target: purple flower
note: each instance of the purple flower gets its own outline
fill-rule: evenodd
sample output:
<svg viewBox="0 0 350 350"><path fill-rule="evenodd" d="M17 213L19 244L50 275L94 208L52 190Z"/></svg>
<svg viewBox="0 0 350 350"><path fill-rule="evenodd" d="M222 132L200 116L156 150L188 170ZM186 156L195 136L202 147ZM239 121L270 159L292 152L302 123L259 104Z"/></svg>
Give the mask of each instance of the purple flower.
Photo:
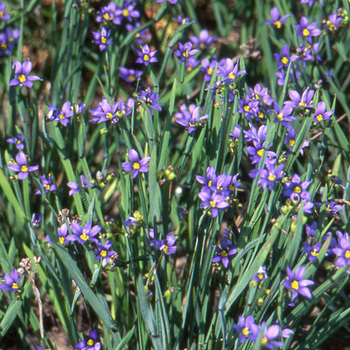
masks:
<svg viewBox="0 0 350 350"><path fill-rule="evenodd" d="M159 98L159 94L156 92L151 93L153 92L149 86L146 90L142 90L138 96L138 100L143 104L145 104L149 109L152 116L152 112L151 109L158 110L156 111L160 111L163 109L160 107Z"/></svg>
<svg viewBox="0 0 350 350"><path fill-rule="evenodd" d="M266 169L258 169L258 174L260 175L261 179L258 180L258 185L259 183L264 190L267 186L271 192L272 191L274 186L278 181L279 180L284 177L284 171L283 173L284 164L279 164L276 169L273 164L267 164L265 168Z"/></svg>
<svg viewBox="0 0 350 350"><path fill-rule="evenodd" d="M131 114L131 110L122 100L116 103L110 104L106 98L102 96L102 102L98 105L92 110L90 112L93 117L89 122L96 123L106 122L110 121L113 125L118 124L121 117L127 116Z"/></svg>
<svg viewBox="0 0 350 350"><path fill-rule="evenodd" d="M260 330L259 326L255 324L255 322L253 316L249 316L245 317L243 316L239 316L239 320L237 325L236 323L233 327L240 335L239 338L239 342L242 343L244 342L248 339L254 342L255 342L259 334Z"/></svg>
<svg viewBox="0 0 350 350"><path fill-rule="evenodd" d="M31 81L42 80L37 76L29 76L30 73L32 69L32 63L28 60L24 62L23 63L23 64L17 61L13 63L12 68L15 69L15 75L16 77L10 81L9 86L14 86L18 85L23 86L23 85L29 87L27 88L32 88L33 84L33 82Z"/></svg>
<svg viewBox="0 0 350 350"><path fill-rule="evenodd" d="M275 324L267 328L267 326L264 330L263 339L262 337L261 343L263 346L269 349L273 349L276 347L282 347L284 342L280 341L281 337L281 333L280 326ZM293 331L289 330L287 330L291 332Z"/></svg>
<svg viewBox="0 0 350 350"><path fill-rule="evenodd" d="M258 130L257 130L255 126L251 124L249 124L249 128L250 129L242 131L244 132L244 140L245 142L256 141L260 143L264 143L265 140L267 135L267 129L266 125L264 125L260 126Z"/></svg>
<svg viewBox="0 0 350 350"><path fill-rule="evenodd" d="M51 192L56 190L57 188L57 186L56 185L52 183L52 178L50 173L47 180L44 176L40 176L40 179L42 187L45 193ZM39 190L37 190L35 194L40 195L42 192Z"/></svg>
<svg viewBox="0 0 350 350"><path fill-rule="evenodd" d="M310 44L311 42L311 37L313 37L321 35L322 31L319 29L315 28L318 22L314 22L309 25L308 23L308 19L306 17L302 17L300 21L300 24L295 24L294 26L297 30L297 35L302 38L306 38L306 39Z"/></svg>
<svg viewBox="0 0 350 350"><path fill-rule="evenodd" d="M150 245L155 247L157 249L163 254L167 255L171 255L176 253L177 247L175 244L176 240L176 237L172 234L167 234L166 238L162 240L158 240L154 238L154 230L150 228L149 233L151 240Z"/></svg>
<svg viewBox="0 0 350 350"><path fill-rule="evenodd" d="M336 202L332 201L329 202L328 199L324 202L326 203L321 203L317 202L316 203L317 206L320 207L324 204L326 205L325 210L326 213L330 215L333 215L339 211L343 209L343 205L337 205Z"/></svg>
<svg viewBox="0 0 350 350"><path fill-rule="evenodd" d="M178 207L179 211L179 215L181 220L185 218L188 214L189 210L188 209L184 207L179 205Z"/></svg>
<svg viewBox="0 0 350 350"><path fill-rule="evenodd" d="M286 76L286 72L283 70L279 71L281 72L277 72L274 74L278 77L278 81L277 82L279 86L283 86L285 83ZM294 69L291 68L289 78L291 81L295 81L301 76L301 72L297 71L296 68L297 68L295 64L294 66Z"/></svg>
<svg viewBox="0 0 350 350"><path fill-rule="evenodd" d="M198 196L202 201L201 209L202 208L208 209L208 211L211 215L213 218L217 217L219 213L219 209L224 209L228 207L230 203L226 202L226 198L224 195L215 193L216 192L212 193L209 189L203 188L199 194L198 195Z"/></svg>
<svg viewBox="0 0 350 350"><path fill-rule="evenodd" d="M187 106L183 104L180 108L181 112L175 114L176 120L177 123L185 127L185 128L190 134L194 131L199 127L203 125L204 120L209 118L209 117L208 113L200 117L200 107L196 107L196 105L192 103L189 107L189 110L187 110Z"/></svg>
<svg viewBox="0 0 350 350"><path fill-rule="evenodd" d="M311 197L309 192L307 191L306 190L312 182L313 181L307 181L301 182L301 181L300 177L296 174L292 177L291 181L286 181L284 184L283 196L290 197L291 200L295 200L299 201L300 199L301 198L305 200L310 200Z"/></svg>
<svg viewBox="0 0 350 350"><path fill-rule="evenodd" d="M112 44L112 42L109 38L110 34L110 31L107 31L105 27L102 27L101 32L93 32L94 39L93 42L99 45L99 49L100 51L104 51L106 49L107 45Z"/></svg>
<svg viewBox="0 0 350 350"><path fill-rule="evenodd" d="M310 225L307 224L305 225L307 237L311 239L314 239L315 237L315 232L317 228L317 221L315 221Z"/></svg>
<svg viewBox="0 0 350 350"><path fill-rule="evenodd" d="M141 45L143 44L144 40L148 40L151 39L151 35L147 33L147 29L145 29L138 31L135 35L135 39L138 44ZM126 25L126 29L130 32L131 32L136 29L141 27L140 23L138 22L134 24L136 25L128 24Z"/></svg>
<svg viewBox="0 0 350 350"><path fill-rule="evenodd" d="M137 50L137 54L139 55L139 58L136 59L136 63L145 64L147 67L149 63L159 62L158 61L156 57L154 57L158 50L151 51L148 45L147 44L143 46L142 45L141 51Z"/></svg>
<svg viewBox="0 0 350 350"><path fill-rule="evenodd" d="M97 331L92 329L91 331L90 329L89 335L84 335L84 340L80 341L79 343L75 345L75 348L81 350L100 350L101 348L101 344L98 340L98 335Z"/></svg>
<svg viewBox="0 0 350 350"><path fill-rule="evenodd" d="M332 13L329 18L326 22L325 27L331 32L335 32L339 27L342 21L343 17L337 15L337 13Z"/></svg>
<svg viewBox="0 0 350 350"><path fill-rule="evenodd" d="M296 108L313 108L312 102L314 95L314 90L309 90L309 88L308 88L302 93L302 97L297 91L293 90L289 92L289 94L291 101L286 101L284 104L291 107Z"/></svg>
<svg viewBox="0 0 350 350"><path fill-rule="evenodd" d="M42 215L37 213L33 213L31 221L32 226L37 227L41 226L40 225L40 223L42 219Z"/></svg>
<svg viewBox="0 0 350 350"><path fill-rule="evenodd" d="M314 2L314 0L301 0L301 2L299 3L304 4L309 4L309 5L311 8Z"/></svg>
<svg viewBox="0 0 350 350"><path fill-rule="evenodd" d="M108 23L112 22L116 25L120 25L122 21L121 17L116 15L117 8L120 8L113 2L109 2L108 6L104 6L98 13L96 20L98 22L103 22Z"/></svg>
<svg viewBox="0 0 350 350"><path fill-rule="evenodd" d="M273 7L271 10L270 15L271 13L271 20L264 21L266 25L272 24L276 29L280 29L283 23L285 23L291 15L289 14L284 16L280 18L280 14L278 9L277 7Z"/></svg>
<svg viewBox="0 0 350 350"><path fill-rule="evenodd" d="M298 135L295 129L291 128L288 131L288 133L285 139L285 144L288 145L291 151L293 150L295 143L295 141ZM308 140L304 140L303 144L300 150L300 154L303 155L304 153L303 147L304 148L309 146L309 142Z"/></svg>
<svg viewBox="0 0 350 350"><path fill-rule="evenodd" d="M144 173L149 171L148 164L151 158L152 157L145 157L141 159L140 158L138 153L135 149L131 149L128 153L129 158L131 162L124 162L122 165L122 169L127 172L132 172L132 178L135 178L139 173L140 172Z"/></svg>
<svg viewBox="0 0 350 350"><path fill-rule="evenodd" d="M288 266L287 269L287 275L286 279L282 283L284 287L290 290L292 294L291 299L292 303L296 298L300 294L308 298L312 298L312 294L307 286L314 285L315 282L311 280L304 280L306 270L306 266L300 266L293 272Z"/></svg>
<svg viewBox="0 0 350 350"><path fill-rule="evenodd" d="M247 74L245 70L238 71L238 67L239 63L238 61L235 66L233 62L231 59L227 58L220 61L218 67L218 73L217 75L224 78L224 81L229 81L229 83L235 81L236 77L243 74Z"/></svg>
<svg viewBox="0 0 350 350"><path fill-rule="evenodd" d="M345 265L346 265L350 266L350 243L348 234L346 231L344 234L339 231L337 231L338 241L338 245L335 246L335 248L331 249L334 254L338 256L337 261L336 259L335 266L337 267L341 267Z"/></svg>
<svg viewBox="0 0 350 350"><path fill-rule="evenodd" d="M185 24L190 22L190 21L189 17L185 17L183 18L179 15L178 14L176 18L173 18L174 21L181 25Z"/></svg>
<svg viewBox="0 0 350 350"><path fill-rule="evenodd" d="M79 191L79 187L78 183L73 182L69 182L68 181L67 186L71 188L70 192L69 190L69 196L74 195L78 193ZM91 175L92 174L88 174L85 180L83 175L80 175L81 187L83 188L87 188L93 186L93 182L88 182L89 178Z"/></svg>
<svg viewBox="0 0 350 350"><path fill-rule="evenodd" d="M240 99L238 100L240 107L237 111L239 113L244 113L245 116L248 121L251 121L251 119L257 117L259 109L258 110L259 101L250 99L249 96L246 96L244 100Z"/></svg>
<svg viewBox="0 0 350 350"><path fill-rule="evenodd" d="M253 165L254 164L259 164L265 147L265 143L261 144L260 143L260 142L254 140L253 143L254 146L247 146L246 149L250 157L249 157ZM271 163L271 164L275 163L275 161L277 157L276 153L272 151L267 151L267 163Z"/></svg>
<svg viewBox="0 0 350 350"><path fill-rule="evenodd" d="M326 112L326 106L325 102L321 101L322 102L319 102L316 108L313 121L316 122L320 122L323 120L328 120L333 114L333 110Z"/></svg>
<svg viewBox="0 0 350 350"><path fill-rule="evenodd" d="M157 3L167 2L167 1L172 5L173 5L177 4L178 0L156 0Z"/></svg>
<svg viewBox="0 0 350 350"><path fill-rule="evenodd" d="M97 244L97 250L94 251L96 255L96 260L102 260L102 266L106 266L111 259L114 260L118 257L118 255L115 250L111 250L112 246L112 244L110 241L106 241L104 244L100 242L100 243Z"/></svg>
<svg viewBox="0 0 350 350"><path fill-rule="evenodd" d="M59 121L62 125L67 126L69 122L69 118L71 118L74 114L73 109L71 105L70 101L66 101L63 105L61 111L57 113L56 117L55 117L54 121Z"/></svg>
<svg viewBox="0 0 350 350"><path fill-rule="evenodd" d="M39 165L32 166L28 166L27 157L23 152L19 152L16 156L16 160L17 164L13 161L8 166L9 169L13 171L18 172L18 177L20 180L24 180L28 176L28 172L32 172L37 170L39 169Z"/></svg>
<svg viewBox="0 0 350 350"><path fill-rule="evenodd" d="M318 259L317 258L317 257L322 246L321 243L317 242L311 246L311 245L306 242L303 243L304 248L303 250L308 256L309 261L312 262Z"/></svg>
<svg viewBox="0 0 350 350"><path fill-rule="evenodd" d="M9 275L5 273L4 276L4 283L0 285L0 289L7 291L11 291L13 294L22 288L19 286L19 280L22 279L22 276L19 277L16 269L14 269Z"/></svg>
<svg viewBox="0 0 350 350"><path fill-rule="evenodd" d="M120 75L120 77L124 80L128 82L133 82L139 79L140 77L143 73L142 71L132 69L128 69L124 67L119 67Z"/></svg>
<svg viewBox="0 0 350 350"><path fill-rule="evenodd" d="M205 30L205 29L200 32L199 37L198 37L191 35L190 34L190 39L194 45L200 48L201 49L209 48L209 45L213 42L215 42L216 38L215 36L210 36L208 30Z"/></svg>
<svg viewBox="0 0 350 350"><path fill-rule="evenodd" d="M23 142L25 139L25 137L21 135L23 134L17 133L16 137L12 138L10 138L6 140L8 143L15 144L17 149L19 150L23 150L24 149L24 145Z"/></svg>
<svg viewBox="0 0 350 350"><path fill-rule="evenodd" d="M97 238L93 238L101 231L101 227L98 225L96 225L92 227L92 222L88 222L84 225L84 229L76 222L72 222L70 226L73 234L67 237L66 240L69 242L73 242L78 241L78 243L83 244L84 244L88 241L98 244L99 240Z"/></svg>
<svg viewBox="0 0 350 350"><path fill-rule="evenodd" d="M225 268L227 268L229 263L230 259L233 255L237 253L237 248L232 246L231 247L231 242L226 238L228 237L224 237L221 242L221 247L212 245L212 249L216 248L214 256L212 259L212 263L217 263L221 262Z"/></svg>
<svg viewBox="0 0 350 350"><path fill-rule="evenodd" d="M191 42L187 42L184 44L183 45L180 41L179 45L179 49L175 50L174 53L174 54L180 58L180 61L186 61L189 57L193 56L201 50L193 49L193 45Z"/></svg>
<svg viewBox="0 0 350 350"><path fill-rule="evenodd" d="M201 71L205 73L204 80L208 82L211 81L212 76L217 64L219 63L215 59L211 62L206 58L201 61L202 66L200 69Z"/></svg>
<svg viewBox="0 0 350 350"><path fill-rule="evenodd" d="M6 12L5 6L4 2L0 2L0 21L5 21L10 19L10 15L7 13Z"/></svg>
<svg viewBox="0 0 350 350"><path fill-rule="evenodd" d="M272 104L274 100L271 97L271 95L268 89L269 88L264 87L259 84L255 84L254 88L249 87L249 92L250 92L249 96L251 100L255 100L259 101L259 105L263 104L270 105Z"/></svg>
<svg viewBox="0 0 350 350"><path fill-rule="evenodd" d="M129 20L127 21L132 22L134 17L135 18L140 17L140 15L139 11L135 10L134 9L136 5L136 2L129 5L126 1L123 8L117 8L116 13L115 11L116 16L119 16L123 18Z"/></svg>
<svg viewBox="0 0 350 350"><path fill-rule="evenodd" d="M291 128L291 124L289 122L297 120L297 118L293 116L292 117L293 109L291 106L283 106L282 110L281 108L280 110L278 104L275 105L276 114L276 118L274 119L274 123L279 123L286 127L287 128Z"/></svg>
<svg viewBox="0 0 350 350"><path fill-rule="evenodd" d="M253 280L258 282L263 281L268 277L266 270L266 266L260 266L258 270L257 275L256 273L253 277Z"/></svg>
<svg viewBox="0 0 350 350"><path fill-rule="evenodd" d="M288 67L289 63L292 62L293 62L299 59L299 56L295 55L290 56L290 51L287 45L286 45L282 48L281 53L282 54L276 53L274 55L275 58L279 63L277 68L280 69L287 67Z"/></svg>
<svg viewBox="0 0 350 350"><path fill-rule="evenodd" d="M194 68L201 62L193 57L189 57L186 61L186 70L187 72L191 72L193 69Z"/></svg>

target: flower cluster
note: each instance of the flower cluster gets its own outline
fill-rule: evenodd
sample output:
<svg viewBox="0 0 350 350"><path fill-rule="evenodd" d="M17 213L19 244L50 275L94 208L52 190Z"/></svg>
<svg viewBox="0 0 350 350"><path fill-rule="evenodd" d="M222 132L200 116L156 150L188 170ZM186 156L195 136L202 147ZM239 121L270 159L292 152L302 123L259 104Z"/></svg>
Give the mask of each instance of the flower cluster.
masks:
<svg viewBox="0 0 350 350"><path fill-rule="evenodd" d="M228 175L224 173L217 176L214 167L211 166L207 168L206 177L204 177L196 174L196 178L199 183L203 185L203 186L198 196L202 201L201 207L207 210L210 215L214 218L219 215L219 211L226 208L230 206L231 198L234 194L234 190L240 186L240 181L238 181L238 174L234 176Z"/></svg>

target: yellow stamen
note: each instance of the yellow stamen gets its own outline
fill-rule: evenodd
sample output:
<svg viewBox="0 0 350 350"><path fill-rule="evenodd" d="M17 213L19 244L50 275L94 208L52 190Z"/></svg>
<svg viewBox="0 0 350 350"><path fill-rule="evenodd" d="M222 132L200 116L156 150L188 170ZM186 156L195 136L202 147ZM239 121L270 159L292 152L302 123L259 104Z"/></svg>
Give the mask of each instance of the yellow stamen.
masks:
<svg viewBox="0 0 350 350"><path fill-rule="evenodd" d="M94 345L94 340L90 339L87 341L87 345L90 346Z"/></svg>
<svg viewBox="0 0 350 350"><path fill-rule="evenodd" d="M291 282L291 285L292 289L297 290L299 289L299 285L298 281L295 281Z"/></svg>
<svg viewBox="0 0 350 350"><path fill-rule="evenodd" d="M316 118L319 122L323 120L323 116L324 115L320 114L316 116Z"/></svg>
<svg viewBox="0 0 350 350"><path fill-rule="evenodd" d="M277 175L271 174L269 174L268 179L268 180L272 181L275 180L276 176Z"/></svg>
<svg viewBox="0 0 350 350"><path fill-rule="evenodd" d="M135 80L135 76L129 75L128 78L130 81L134 81Z"/></svg>
<svg viewBox="0 0 350 350"><path fill-rule="evenodd" d="M19 289L18 285L15 283L12 284L12 289Z"/></svg>
<svg viewBox="0 0 350 350"><path fill-rule="evenodd" d="M232 73L229 73L228 77L233 80L235 79L235 75L231 72Z"/></svg>
<svg viewBox="0 0 350 350"><path fill-rule="evenodd" d="M21 166L21 172L27 172L28 171L28 167L26 165L22 165L24 166Z"/></svg>
<svg viewBox="0 0 350 350"><path fill-rule="evenodd" d="M280 29L282 24L281 23L281 22L277 20L277 21L274 22L274 26L278 29Z"/></svg>
<svg viewBox="0 0 350 350"><path fill-rule="evenodd" d="M301 194L301 188L298 186L297 185L294 189L294 192L299 194L300 192Z"/></svg>
<svg viewBox="0 0 350 350"><path fill-rule="evenodd" d="M64 114L60 114L62 115L59 115L59 119L61 120L65 119L65 115Z"/></svg>
<svg viewBox="0 0 350 350"><path fill-rule="evenodd" d="M261 149L257 151L257 155L261 157L262 157L263 151L263 149Z"/></svg>
<svg viewBox="0 0 350 350"><path fill-rule="evenodd" d="M166 254L168 252L169 248L168 246L164 246L163 249L163 253Z"/></svg>
<svg viewBox="0 0 350 350"><path fill-rule="evenodd" d="M309 30L305 28L305 29L302 30L303 37L304 35L305 37L310 35L310 34Z"/></svg>
<svg viewBox="0 0 350 350"><path fill-rule="evenodd" d="M226 251L224 250L222 251L221 251L220 255L223 257L227 257L228 255Z"/></svg>
<svg viewBox="0 0 350 350"><path fill-rule="evenodd" d="M244 106L243 108L245 112L249 112L249 108L250 109L249 105Z"/></svg>
<svg viewBox="0 0 350 350"><path fill-rule="evenodd" d="M65 237L59 237L59 240L60 244L63 244L65 239L63 238Z"/></svg>
<svg viewBox="0 0 350 350"><path fill-rule="evenodd" d="M123 12L122 13L124 17L127 17L129 15L129 11L127 9L123 9Z"/></svg>
<svg viewBox="0 0 350 350"><path fill-rule="evenodd" d="M266 345L268 343L268 339L265 337L264 336L261 342L262 345Z"/></svg>
<svg viewBox="0 0 350 350"><path fill-rule="evenodd" d="M210 203L211 207L215 207L216 205L216 201L212 200L208 203Z"/></svg>
<svg viewBox="0 0 350 350"><path fill-rule="evenodd" d="M188 50L185 50L182 55L186 58L190 57L189 56Z"/></svg>
<svg viewBox="0 0 350 350"><path fill-rule="evenodd" d="M345 253L345 258L348 259L350 258L350 252L348 249Z"/></svg>
<svg viewBox="0 0 350 350"><path fill-rule="evenodd" d="M26 81L26 76L23 74L22 74L18 76L18 81L19 79L20 83L22 83Z"/></svg>
<svg viewBox="0 0 350 350"><path fill-rule="evenodd" d="M292 148L294 146L295 142L296 141L292 139L289 141L289 144Z"/></svg>
<svg viewBox="0 0 350 350"><path fill-rule="evenodd" d="M105 37L101 37L101 43L104 44L106 43L107 39Z"/></svg>
<svg viewBox="0 0 350 350"><path fill-rule="evenodd" d="M87 241L89 238L89 236L84 233L80 235L80 238L85 241Z"/></svg>
<svg viewBox="0 0 350 350"><path fill-rule="evenodd" d="M106 12L103 16L103 17L105 20L109 20L110 18L109 14L107 13Z"/></svg>
<svg viewBox="0 0 350 350"><path fill-rule="evenodd" d="M102 257L106 257L107 253L105 250L102 250L100 253L100 254Z"/></svg>
<svg viewBox="0 0 350 350"><path fill-rule="evenodd" d="M138 162L134 162L132 166L134 170L136 170L140 169L140 164Z"/></svg>
<svg viewBox="0 0 350 350"><path fill-rule="evenodd" d="M213 73L213 70L210 66L207 70L207 74L210 75L214 74Z"/></svg>
<svg viewBox="0 0 350 350"><path fill-rule="evenodd" d="M311 253L311 255L317 257L319 253L317 252L316 247Z"/></svg>
<svg viewBox="0 0 350 350"><path fill-rule="evenodd" d="M289 59L287 57L283 57L281 60L281 61L284 65L288 64Z"/></svg>
<svg viewBox="0 0 350 350"><path fill-rule="evenodd" d="M247 337L249 334L249 329L250 328L246 327L242 329L241 333L245 336Z"/></svg>
<svg viewBox="0 0 350 350"><path fill-rule="evenodd" d="M143 58L144 60L145 61L149 61L150 59L149 55L145 54Z"/></svg>

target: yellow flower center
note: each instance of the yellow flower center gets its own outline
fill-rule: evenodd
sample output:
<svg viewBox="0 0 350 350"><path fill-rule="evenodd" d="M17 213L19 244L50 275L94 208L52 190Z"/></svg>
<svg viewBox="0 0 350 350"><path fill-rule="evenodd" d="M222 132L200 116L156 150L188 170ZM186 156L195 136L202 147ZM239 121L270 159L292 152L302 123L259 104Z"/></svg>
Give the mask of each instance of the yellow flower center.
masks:
<svg viewBox="0 0 350 350"><path fill-rule="evenodd" d="M211 187L212 185L212 181L210 179L208 182L208 187Z"/></svg>
<svg viewBox="0 0 350 350"><path fill-rule="evenodd" d="M46 184L44 184L44 187L47 192L50 188L50 185Z"/></svg>
<svg viewBox="0 0 350 350"><path fill-rule="evenodd" d="M2 49L6 49L7 47L6 43L2 43L1 46Z"/></svg>
<svg viewBox="0 0 350 350"><path fill-rule="evenodd" d="M296 141L292 139L289 141L289 144L292 148L294 146L295 142Z"/></svg>
<svg viewBox="0 0 350 350"><path fill-rule="evenodd" d="M128 16L129 15L129 11L127 9L123 9L123 12L122 13L124 17Z"/></svg>
<svg viewBox="0 0 350 350"><path fill-rule="evenodd" d="M281 27L281 22L277 20L277 21L274 22L274 26L278 29L282 28Z"/></svg>
<svg viewBox="0 0 350 350"><path fill-rule="evenodd" d="M0 18L2 18L4 13L3 11L0 11Z"/></svg>
<svg viewBox="0 0 350 350"><path fill-rule="evenodd" d="M204 49L206 46L206 44L202 42L201 44L200 42L200 48Z"/></svg>
<svg viewBox="0 0 350 350"><path fill-rule="evenodd" d="M186 58L190 57L189 56L188 50L185 50L182 55Z"/></svg>
<svg viewBox="0 0 350 350"><path fill-rule="evenodd" d="M113 114L109 112L106 114L106 118L109 119L113 117Z"/></svg>
<svg viewBox="0 0 350 350"><path fill-rule="evenodd" d="M136 170L140 169L140 164L138 162L134 162L132 166L134 170Z"/></svg>
<svg viewBox="0 0 350 350"><path fill-rule="evenodd" d="M310 34L309 30L305 28L305 29L302 30L303 37L304 35L305 37L310 35Z"/></svg>
<svg viewBox="0 0 350 350"><path fill-rule="evenodd" d="M249 331L248 327L246 327L242 329L241 333L245 336L247 337L249 335Z"/></svg>
<svg viewBox="0 0 350 350"><path fill-rule="evenodd" d="M87 345L90 346L94 345L94 340L93 339L89 339L87 342Z"/></svg>
<svg viewBox="0 0 350 350"><path fill-rule="evenodd" d="M220 255L223 257L227 257L228 255L226 251L224 250L222 251L221 251Z"/></svg>
<svg viewBox="0 0 350 350"><path fill-rule="evenodd" d="M264 274L262 273L258 273L257 276L260 280L262 280L264 276Z"/></svg>
<svg viewBox="0 0 350 350"><path fill-rule="evenodd" d="M210 66L207 70L207 74L210 75L214 74L213 73L213 70Z"/></svg>
<svg viewBox="0 0 350 350"><path fill-rule="evenodd" d="M268 180L272 181L275 180L276 176L277 175L271 174L269 174L268 179Z"/></svg>
<svg viewBox="0 0 350 350"><path fill-rule="evenodd" d="M209 202L211 207L215 207L216 205L216 201L212 200Z"/></svg>
<svg viewBox="0 0 350 350"><path fill-rule="evenodd" d="M60 244L63 244L65 239L63 238L65 237L59 237L59 240Z"/></svg>
<svg viewBox="0 0 350 350"><path fill-rule="evenodd" d="M28 171L28 167L26 165L22 165L24 166L21 166L21 172L27 172Z"/></svg>
<svg viewBox="0 0 350 350"><path fill-rule="evenodd" d="M107 13L106 12L103 16L103 17L105 20L109 20L110 18L109 14Z"/></svg>
<svg viewBox="0 0 350 350"><path fill-rule="evenodd" d="M15 283L12 284L12 289L19 289L18 285Z"/></svg>
<svg viewBox="0 0 350 350"><path fill-rule="evenodd" d="M233 80L235 79L235 75L231 72L232 73L229 73L228 77Z"/></svg>
<svg viewBox="0 0 350 350"><path fill-rule="evenodd" d="M294 192L299 194L300 192L301 194L301 188L298 186L297 185L294 189Z"/></svg>
<svg viewBox="0 0 350 350"><path fill-rule="evenodd" d="M345 258L348 259L350 258L350 252L348 249L345 253Z"/></svg>
<svg viewBox="0 0 350 350"><path fill-rule="evenodd" d="M106 43L107 39L105 37L101 37L101 42L102 44Z"/></svg>
<svg viewBox="0 0 350 350"><path fill-rule="evenodd" d="M263 112L258 112L258 118L263 119L264 117L264 116Z"/></svg>
<svg viewBox="0 0 350 350"><path fill-rule="evenodd" d="M102 250L100 253L100 254L102 257L106 257L107 253L107 251L106 250Z"/></svg>
<svg viewBox="0 0 350 350"><path fill-rule="evenodd" d="M64 114L60 114L59 117L60 121L61 120L65 119L65 115Z"/></svg>
<svg viewBox="0 0 350 350"><path fill-rule="evenodd" d="M316 118L318 121L322 121L323 120L323 116L324 115L320 114L316 116Z"/></svg>
<svg viewBox="0 0 350 350"><path fill-rule="evenodd" d="M305 103L306 102L301 101L299 102L299 106L304 107L308 105Z"/></svg>
<svg viewBox="0 0 350 350"><path fill-rule="evenodd" d="M89 236L84 233L80 235L80 238L85 241L87 241L89 238Z"/></svg>
<svg viewBox="0 0 350 350"><path fill-rule="evenodd" d="M22 83L26 81L26 76L23 74L22 74L18 76L18 81L19 79L20 83Z"/></svg>
<svg viewBox="0 0 350 350"><path fill-rule="evenodd" d="M261 342L262 345L266 345L268 343L268 339L265 337L264 336Z"/></svg>
<svg viewBox="0 0 350 350"><path fill-rule="evenodd" d="M261 149L257 151L258 156L262 157L263 151L263 149Z"/></svg>
<svg viewBox="0 0 350 350"><path fill-rule="evenodd" d="M150 59L149 55L145 54L143 58L144 60L145 61L149 61Z"/></svg>
<svg viewBox="0 0 350 350"><path fill-rule="evenodd" d="M295 281L291 282L291 285L292 289L297 290L299 289L299 285L298 281Z"/></svg>
<svg viewBox="0 0 350 350"><path fill-rule="evenodd" d="M163 253L166 254L168 252L169 248L167 245L163 247Z"/></svg>
<svg viewBox="0 0 350 350"><path fill-rule="evenodd" d="M249 112L249 108L250 109L249 105L244 106L243 108L245 112Z"/></svg>
<svg viewBox="0 0 350 350"><path fill-rule="evenodd" d="M18 144L22 143L20 142L22 141L18 139L16 142Z"/></svg>
<svg viewBox="0 0 350 350"><path fill-rule="evenodd" d="M130 81L134 81L135 80L135 76L129 75L128 78Z"/></svg>
<svg viewBox="0 0 350 350"><path fill-rule="evenodd" d="M284 65L288 64L288 60L289 61L287 57L283 57L281 60L281 61Z"/></svg>
<svg viewBox="0 0 350 350"><path fill-rule="evenodd" d="M311 255L317 257L319 253L317 251L315 247L314 249L311 253Z"/></svg>

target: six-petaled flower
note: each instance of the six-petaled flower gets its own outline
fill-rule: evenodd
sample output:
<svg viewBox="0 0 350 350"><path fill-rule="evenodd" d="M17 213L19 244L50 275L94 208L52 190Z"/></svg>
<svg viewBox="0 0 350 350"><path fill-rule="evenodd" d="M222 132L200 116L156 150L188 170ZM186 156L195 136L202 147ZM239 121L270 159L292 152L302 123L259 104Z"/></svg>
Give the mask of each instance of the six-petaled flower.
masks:
<svg viewBox="0 0 350 350"><path fill-rule="evenodd" d="M15 71L15 78L14 78L9 82L9 86L14 86L18 85L23 86L23 85L31 89L33 85L33 81L40 80L41 80L39 77L34 75L32 76L29 75L32 69L32 63L28 60L23 62L23 64L17 61L13 63L12 67Z"/></svg>
<svg viewBox="0 0 350 350"><path fill-rule="evenodd" d="M131 162L124 162L122 165L123 170L126 172L132 172L132 178L135 178L139 173L140 172L144 173L149 171L148 164L151 158L151 157L148 156L141 159L140 158L138 153L135 149L131 149L128 153L129 158Z"/></svg>

